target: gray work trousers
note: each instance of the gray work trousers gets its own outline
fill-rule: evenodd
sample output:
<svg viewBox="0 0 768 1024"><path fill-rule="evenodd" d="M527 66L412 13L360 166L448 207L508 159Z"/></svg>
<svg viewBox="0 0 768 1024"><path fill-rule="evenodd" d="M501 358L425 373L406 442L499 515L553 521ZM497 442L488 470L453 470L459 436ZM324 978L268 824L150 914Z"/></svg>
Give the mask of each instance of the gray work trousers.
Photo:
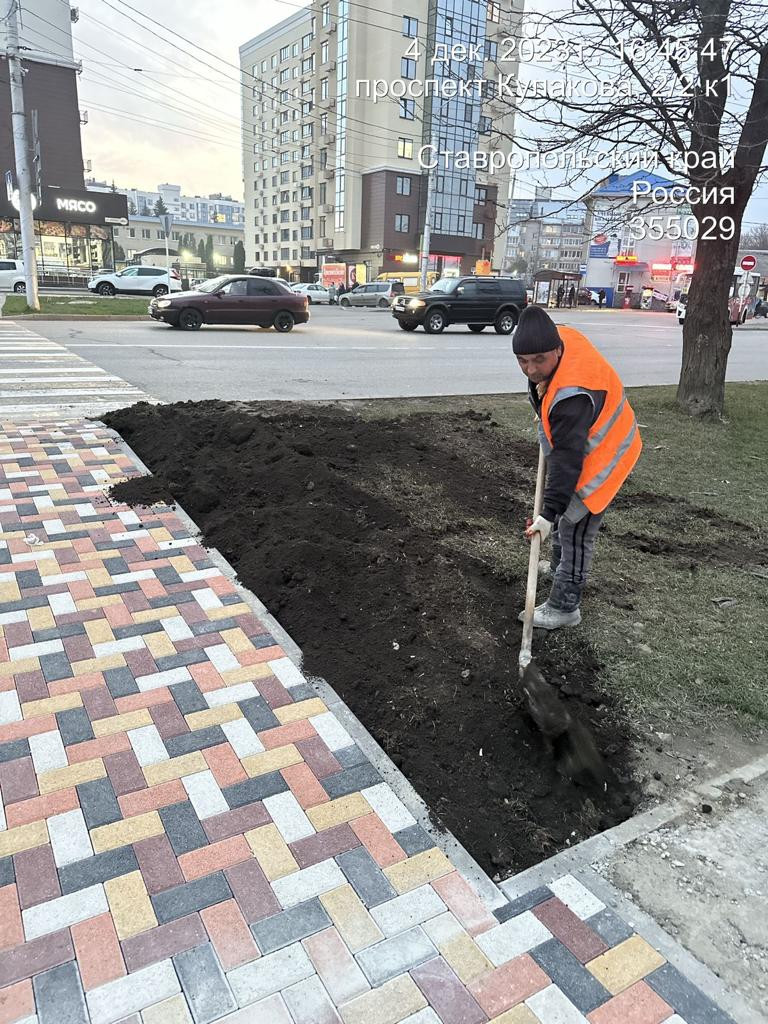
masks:
<svg viewBox="0 0 768 1024"><path fill-rule="evenodd" d="M591 564L597 534L605 513L594 514L587 511L575 522L566 515L558 516L551 533L552 546L551 567L554 575L552 589L548 602L552 607L565 611L573 611L578 607Z"/></svg>

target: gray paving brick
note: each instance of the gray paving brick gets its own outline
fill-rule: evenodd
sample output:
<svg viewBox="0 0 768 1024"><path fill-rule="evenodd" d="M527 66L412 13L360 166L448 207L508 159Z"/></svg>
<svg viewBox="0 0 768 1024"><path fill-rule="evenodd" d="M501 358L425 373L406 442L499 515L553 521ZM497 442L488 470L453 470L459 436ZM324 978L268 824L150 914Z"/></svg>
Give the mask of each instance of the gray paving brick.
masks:
<svg viewBox="0 0 768 1024"><path fill-rule="evenodd" d="M585 923L591 928L611 947L615 946L629 938L633 934L633 930L629 924L609 909L605 909L587 919Z"/></svg>
<svg viewBox="0 0 768 1024"><path fill-rule="evenodd" d="M666 963L643 980L683 1018L687 1024L734 1024L734 1020L697 988L670 963Z"/></svg>
<svg viewBox="0 0 768 1024"><path fill-rule="evenodd" d="M110 693L114 699L139 692L139 688L131 671L128 667L118 667L120 668L109 669L104 672L105 681Z"/></svg>
<svg viewBox="0 0 768 1024"><path fill-rule="evenodd" d="M47 597L43 596L37 596L35 597L23 598L19 600L4 602L0 602L0 613L5 612L27 610L39 607L49 607ZM3 529L9 529L5 525Z"/></svg>
<svg viewBox="0 0 768 1024"><path fill-rule="evenodd" d="M27 739L20 739L0 744L0 763L30 756L29 744Z"/></svg>
<svg viewBox="0 0 768 1024"><path fill-rule="evenodd" d="M191 803L187 801L160 808L159 813L169 840L176 856L209 844L208 839L199 819Z"/></svg>
<svg viewBox="0 0 768 1024"><path fill-rule="evenodd" d="M255 648L259 649L276 645L277 642L273 636L269 633L261 633L257 634L246 634Z"/></svg>
<svg viewBox="0 0 768 1024"><path fill-rule="evenodd" d="M237 593L232 594L225 594L221 596L221 600L223 605L233 605L241 603L242 597Z"/></svg>
<svg viewBox="0 0 768 1024"><path fill-rule="evenodd" d="M109 778L107 777L81 784L76 787L80 804L88 829L115 822L122 819L123 815Z"/></svg>
<svg viewBox="0 0 768 1024"><path fill-rule="evenodd" d="M56 714L57 723L63 742L65 746L93 739L94 735L88 713L84 707L80 707L61 711Z"/></svg>
<svg viewBox="0 0 768 1024"><path fill-rule="evenodd" d="M430 836L420 825L416 824L405 829L403 829L394 834L395 839L408 856L412 856L420 852L433 848L435 844L433 840Z"/></svg>
<svg viewBox="0 0 768 1024"><path fill-rule="evenodd" d="M251 925L251 929L258 945L263 954L267 954L322 930L332 924L318 897Z"/></svg>
<svg viewBox="0 0 768 1024"><path fill-rule="evenodd" d="M17 585L22 589L29 589L41 586L42 582L39 571L35 570L22 570L15 573Z"/></svg>
<svg viewBox="0 0 768 1024"><path fill-rule="evenodd" d="M252 697L237 703L246 718L256 732L276 727L280 724L270 707L262 697Z"/></svg>
<svg viewBox="0 0 768 1024"><path fill-rule="evenodd" d="M236 627L237 623L233 618L224 618L226 619L206 620L190 624L190 628L194 635L205 635L209 633L218 632Z"/></svg>
<svg viewBox="0 0 768 1024"><path fill-rule="evenodd" d="M334 755L338 762L345 768L350 768L368 761L368 758L356 743L351 745L340 750L334 751Z"/></svg>
<svg viewBox="0 0 768 1024"><path fill-rule="evenodd" d="M87 1010L82 986L76 962L72 961L52 968L32 978L39 1024L88 1024L90 1018Z"/></svg>
<svg viewBox="0 0 768 1024"><path fill-rule="evenodd" d="M164 742L170 757L176 757L197 750L203 749L226 742L226 736L219 725L166 738ZM172 692L175 687L170 687Z"/></svg>
<svg viewBox="0 0 768 1024"><path fill-rule="evenodd" d="M360 847L339 855L336 859L338 864L364 904L369 908L394 898L397 894L379 867L364 847Z"/></svg>
<svg viewBox="0 0 768 1024"><path fill-rule="evenodd" d="M154 570L157 578L165 585L171 585L183 582L178 572L171 566L160 566Z"/></svg>
<svg viewBox="0 0 768 1024"><path fill-rule="evenodd" d="M611 994L579 961L571 952L556 939L552 939L532 950L530 954L573 1004L585 1015L605 1003L611 998Z"/></svg>
<svg viewBox="0 0 768 1024"><path fill-rule="evenodd" d="M192 592L181 589L173 594L173 604L176 605L193 602L194 598ZM167 595L149 599L149 606L154 608L164 607L169 604L169 599Z"/></svg>
<svg viewBox="0 0 768 1024"><path fill-rule="evenodd" d="M222 871L201 878L150 896L159 924L174 920L228 899L232 898L232 892Z"/></svg>
<svg viewBox="0 0 768 1024"><path fill-rule="evenodd" d="M13 858L12 856L0 858L0 887L6 886L15 882L15 872Z"/></svg>
<svg viewBox="0 0 768 1024"><path fill-rule="evenodd" d="M108 596L138 591L141 589L138 582L125 582L118 584L112 584L108 586L93 588L95 596Z"/></svg>
<svg viewBox="0 0 768 1024"><path fill-rule="evenodd" d="M115 575L129 573L131 570L125 559L119 556L103 559L104 568L112 575Z"/></svg>
<svg viewBox="0 0 768 1024"><path fill-rule="evenodd" d="M371 763L367 762L328 776L322 780L322 786L332 799L347 795L381 783L381 776Z"/></svg>
<svg viewBox="0 0 768 1024"><path fill-rule="evenodd" d="M65 623L56 627L37 631L33 631L33 638L35 642L42 642L54 639L59 639L79 635L86 635L86 630L82 623L72 622L74 623Z"/></svg>
<svg viewBox="0 0 768 1024"><path fill-rule="evenodd" d="M97 854L92 857L63 866L59 871L59 876L62 894L67 894L127 873L138 870L138 864L131 845Z"/></svg>
<svg viewBox="0 0 768 1024"><path fill-rule="evenodd" d="M197 649L193 649L178 654L163 656L155 659L157 664L158 670L163 671L174 668L200 663L208 660L207 656L204 650Z"/></svg>
<svg viewBox="0 0 768 1024"><path fill-rule="evenodd" d="M219 962L209 942L180 953L172 958L191 1012L195 1024L208 1024L237 1008L237 1003L226 980Z"/></svg>
<svg viewBox="0 0 768 1024"><path fill-rule="evenodd" d="M308 683L303 683L290 688L290 693L294 701L298 701L317 697L317 691Z"/></svg>
<svg viewBox="0 0 768 1024"><path fill-rule="evenodd" d="M222 789L223 794L230 808L232 809L262 800L266 797L289 790L288 785L280 772L274 772L244 781Z"/></svg>
<svg viewBox="0 0 768 1024"><path fill-rule="evenodd" d="M358 953L356 959L373 987L380 986L390 979L406 972L437 955L437 951L421 927L417 927L385 940Z"/></svg>
<svg viewBox="0 0 768 1024"><path fill-rule="evenodd" d="M74 675L68 656L63 652L39 655L40 668L47 683L58 679L70 678Z"/></svg>
<svg viewBox="0 0 768 1024"><path fill-rule="evenodd" d="M170 691L180 711L186 715L194 712L208 709L208 705L204 699L202 694L197 685L193 680L188 680L183 682L175 684L170 687Z"/></svg>
<svg viewBox="0 0 768 1024"><path fill-rule="evenodd" d="M524 894L507 904L493 911L498 920L502 923L527 911L553 897L553 893L548 887L542 886Z"/></svg>
<svg viewBox="0 0 768 1024"><path fill-rule="evenodd" d="M112 627L114 635L116 639L122 639L145 635L157 632L162 632L163 628L160 621L156 620L145 623L136 623Z"/></svg>

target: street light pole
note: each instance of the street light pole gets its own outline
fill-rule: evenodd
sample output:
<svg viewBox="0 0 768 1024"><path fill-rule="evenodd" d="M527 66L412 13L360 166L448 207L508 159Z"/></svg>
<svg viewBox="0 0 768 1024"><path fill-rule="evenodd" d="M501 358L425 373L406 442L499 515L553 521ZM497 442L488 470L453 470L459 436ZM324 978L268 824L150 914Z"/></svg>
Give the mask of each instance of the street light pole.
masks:
<svg viewBox="0 0 768 1024"><path fill-rule="evenodd" d="M18 189L18 204L28 308L40 311L32 200L32 178L30 169L26 119L24 109L23 70L19 53L18 23L17 18L19 5L18 0L11 0L9 10L5 17L7 33L7 56L10 84L12 128Z"/></svg>
<svg viewBox="0 0 768 1024"><path fill-rule="evenodd" d="M424 225L420 255L420 291L426 291L431 237L431 224L433 213L435 185L435 170L431 166L428 172L427 197ZM436 150L436 138L432 136L430 153L434 154Z"/></svg>

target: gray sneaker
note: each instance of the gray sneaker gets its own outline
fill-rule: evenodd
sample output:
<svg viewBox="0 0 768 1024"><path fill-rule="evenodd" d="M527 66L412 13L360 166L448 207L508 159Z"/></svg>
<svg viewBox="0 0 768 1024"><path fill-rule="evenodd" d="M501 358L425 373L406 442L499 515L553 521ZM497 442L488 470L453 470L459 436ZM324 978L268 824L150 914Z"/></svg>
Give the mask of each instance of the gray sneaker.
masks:
<svg viewBox="0 0 768 1024"><path fill-rule="evenodd" d="M578 607L574 611L568 612L554 608L547 601L535 608L533 623L534 627L552 630L562 627L577 626L581 621L581 613ZM518 616L519 621L523 622L524 614L522 611Z"/></svg>

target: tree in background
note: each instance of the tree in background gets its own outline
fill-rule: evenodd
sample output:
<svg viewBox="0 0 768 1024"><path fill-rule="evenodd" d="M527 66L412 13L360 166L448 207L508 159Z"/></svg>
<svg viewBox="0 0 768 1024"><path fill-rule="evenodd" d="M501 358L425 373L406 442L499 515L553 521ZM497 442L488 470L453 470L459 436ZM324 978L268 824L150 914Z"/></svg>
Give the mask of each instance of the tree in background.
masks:
<svg viewBox="0 0 768 1024"><path fill-rule="evenodd" d="M136 205L130 199L128 202L128 212L130 216L135 216L137 212Z"/></svg>
<svg viewBox="0 0 768 1024"><path fill-rule="evenodd" d="M164 215L168 214L168 210L161 195L154 205L154 215L158 217Z"/></svg>
<svg viewBox="0 0 768 1024"><path fill-rule="evenodd" d="M233 254L233 265L235 273L243 273L245 270L245 258L246 256L244 246L242 241L238 240L235 244Z"/></svg>
<svg viewBox="0 0 768 1024"><path fill-rule="evenodd" d="M206 270L209 275L213 275L215 271L214 250L213 235L207 234L204 246L204 258L206 265Z"/></svg>
<svg viewBox="0 0 768 1024"><path fill-rule="evenodd" d="M768 250L768 224L762 224L753 227L742 234L740 242L740 248L746 248L758 250Z"/></svg>
<svg viewBox="0 0 768 1024"><path fill-rule="evenodd" d="M115 261L124 261L126 257L125 252L123 248L119 243L115 242L114 245L114 257Z"/></svg>
<svg viewBox="0 0 768 1024"><path fill-rule="evenodd" d="M206 249L205 242L201 239L200 239L197 246L197 251L199 262L206 263Z"/></svg>

